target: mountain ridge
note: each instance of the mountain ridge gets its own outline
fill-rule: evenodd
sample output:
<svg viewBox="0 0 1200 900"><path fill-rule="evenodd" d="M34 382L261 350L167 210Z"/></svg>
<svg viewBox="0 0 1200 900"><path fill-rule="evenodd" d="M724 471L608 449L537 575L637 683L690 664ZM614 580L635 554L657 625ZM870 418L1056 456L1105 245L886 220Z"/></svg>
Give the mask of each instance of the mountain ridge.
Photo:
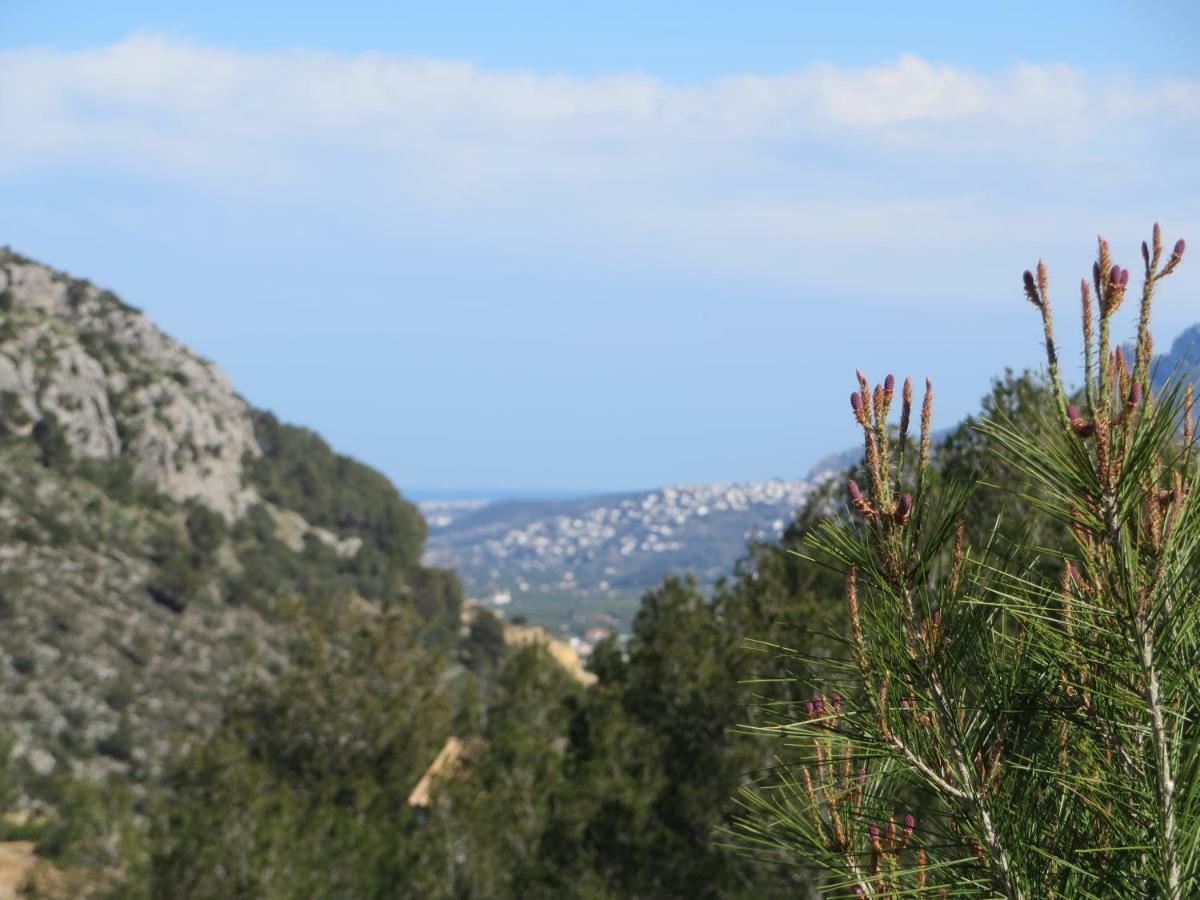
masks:
<svg viewBox="0 0 1200 900"><path fill-rule="evenodd" d="M73 456L102 461L124 458L132 462L135 477L179 502L196 498L232 521L242 515L256 499L243 483L243 457L259 454L247 403L235 394L227 376L216 366L157 328L144 313L120 301L113 293L5 249L0 251L0 304L4 309L4 354L0 358L0 426L16 436L29 436L39 420L58 427Z"/></svg>

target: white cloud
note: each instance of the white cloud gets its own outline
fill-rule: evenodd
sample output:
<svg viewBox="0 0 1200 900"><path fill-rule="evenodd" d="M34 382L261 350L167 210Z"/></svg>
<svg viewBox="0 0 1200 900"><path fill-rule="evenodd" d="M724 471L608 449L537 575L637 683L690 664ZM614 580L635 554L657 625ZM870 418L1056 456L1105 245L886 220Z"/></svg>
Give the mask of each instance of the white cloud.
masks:
<svg viewBox="0 0 1200 900"><path fill-rule="evenodd" d="M960 140L973 133L1004 137L997 150L1043 141L1049 136L1085 141L1119 129L1153 129L1164 116L1194 127L1200 114L1200 84L1179 81L1145 85L1136 95L1125 85L1092 82L1080 71L1061 65L1020 65L995 76L934 64L910 55L884 66L851 70L818 63L788 75L731 77L700 85L671 85L640 74L580 78L515 71L487 71L461 61L411 58L370 53L346 57L312 52L242 53L139 34L109 47L68 53L17 50L1 52L0 110L6 136L4 154L8 163L37 154L116 150L185 170L238 155L249 162L324 146L365 152L400 151L418 157L447 150L469 157L499 147L515 159L552 152L579 168L607 164L623 154L645 155L652 164L654 147L750 145L816 134L841 140L887 140L890 129L947 125ZM181 153L178 144L196 144L206 153Z"/></svg>
<svg viewBox="0 0 1200 900"><path fill-rule="evenodd" d="M1048 224L1028 213L1058 207L1071 218L1144 213L1137 203L1169 198L1194 216L1197 183L1191 167L1200 132L1200 82L1175 79L1143 83L1094 76L1069 66L1019 64L996 74L937 64L907 54L885 65L855 69L815 63L788 74L735 76L700 84L672 84L638 73L592 77L483 69L467 62L366 53L352 56L312 52L240 52L138 34L109 47L71 52L0 51L0 178L82 163L193 181L232 192L302 191L455 217L489 210L540 222L550 231L575 226L590 239L746 269L787 271L789 241L822 255L843 246L839 263L852 262L855 240L894 241L897 252L934 239L950 246L988 241L1007 228Z"/></svg>

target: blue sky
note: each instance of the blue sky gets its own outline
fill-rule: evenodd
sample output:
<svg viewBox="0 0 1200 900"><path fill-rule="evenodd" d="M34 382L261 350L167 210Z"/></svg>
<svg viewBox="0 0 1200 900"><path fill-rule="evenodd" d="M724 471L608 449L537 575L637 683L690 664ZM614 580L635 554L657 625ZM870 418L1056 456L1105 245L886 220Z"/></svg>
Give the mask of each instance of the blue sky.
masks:
<svg viewBox="0 0 1200 900"><path fill-rule="evenodd" d="M1038 364L1038 325L1019 293L1020 270L1047 257L1065 333L1074 333L1072 283L1088 268L1096 231L1107 234L1128 266L1153 219L1200 245L1200 53L1200 6L1175 4L926 5L919 14L882 4L770 4L427 4L422 10L389 3L281 4L38 3L0 3L0 242L108 286L226 369L248 400L322 432L334 445L383 469L405 489L598 490L800 474L820 455L854 441L846 404L855 369L934 377L943 425L970 411L997 371ZM1195 267L1187 265L1164 286L1158 317L1160 342L1200 318Z"/></svg>

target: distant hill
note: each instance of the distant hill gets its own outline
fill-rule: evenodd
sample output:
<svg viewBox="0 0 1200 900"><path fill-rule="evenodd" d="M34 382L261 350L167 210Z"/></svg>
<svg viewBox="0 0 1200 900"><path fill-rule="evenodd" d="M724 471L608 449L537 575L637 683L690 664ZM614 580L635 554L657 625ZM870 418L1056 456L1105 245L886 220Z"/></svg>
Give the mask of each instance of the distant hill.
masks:
<svg viewBox="0 0 1200 900"><path fill-rule="evenodd" d="M1152 381L1157 386L1163 385L1168 379L1176 377L1200 382L1200 323L1190 327L1177 336L1168 352L1155 357L1152 372Z"/></svg>
<svg viewBox="0 0 1200 900"><path fill-rule="evenodd" d="M816 480L803 479L674 486L652 491L597 496L571 500L469 501L425 501L419 505L431 527L424 562L457 570L468 593L485 600L498 593L512 596L561 595L626 598L660 582L667 572L691 572L704 584L730 573L731 563L744 553L747 538L777 539L813 489Z"/></svg>
<svg viewBox="0 0 1200 900"><path fill-rule="evenodd" d="M863 456L863 448L860 444L825 456L810 468L807 478L811 479L826 476L830 473L842 472L857 464ZM932 431L931 439L934 446L939 444L955 430L951 427Z"/></svg>
<svg viewBox="0 0 1200 900"><path fill-rule="evenodd" d="M857 445L822 457L802 479L683 486L566 500L429 499L419 505L431 528L424 561L458 570L467 591L484 601L499 594L502 605L550 621L577 604L590 613L613 608L611 601L626 601L659 582L669 572L690 572L706 585L727 574L744 552L748 537L776 538L817 485L858 463L863 449ZM1200 380L1200 324L1179 334L1169 352L1156 357L1153 373L1156 385L1177 374ZM933 433L935 446L955 430L948 427ZM585 615L576 622L582 629L592 620Z"/></svg>

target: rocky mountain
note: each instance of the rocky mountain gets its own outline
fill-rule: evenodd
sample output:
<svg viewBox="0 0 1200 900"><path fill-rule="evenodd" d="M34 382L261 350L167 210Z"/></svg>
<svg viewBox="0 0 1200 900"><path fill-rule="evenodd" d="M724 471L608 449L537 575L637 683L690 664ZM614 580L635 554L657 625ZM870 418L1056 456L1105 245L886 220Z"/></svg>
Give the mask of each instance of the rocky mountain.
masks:
<svg viewBox="0 0 1200 900"><path fill-rule="evenodd" d="M202 735L217 721L225 692L241 678L283 670L293 646L317 620L354 613L369 616L396 604L412 606L434 632L457 631L459 593L452 575L419 566L425 524L384 476L334 451L315 433L284 424L239 397L222 371L172 338L112 293L6 250L0 250L0 698L0 731L25 790L37 793L61 775L154 777L172 747Z"/></svg>
<svg viewBox="0 0 1200 900"><path fill-rule="evenodd" d="M196 498L231 521L243 514L256 498L243 479L243 457L259 455L248 404L236 395L224 373L156 328L143 313L121 302L115 295L6 251L0 258L0 294L4 319L0 360L0 424L9 435L30 436L39 423L58 427L73 456L82 460L128 460L135 478L179 502Z"/></svg>
<svg viewBox="0 0 1200 900"><path fill-rule="evenodd" d="M1164 385L1169 379L1176 378L1200 382L1200 323L1190 327L1177 336L1168 352L1156 356L1152 370L1152 379L1156 386Z"/></svg>

